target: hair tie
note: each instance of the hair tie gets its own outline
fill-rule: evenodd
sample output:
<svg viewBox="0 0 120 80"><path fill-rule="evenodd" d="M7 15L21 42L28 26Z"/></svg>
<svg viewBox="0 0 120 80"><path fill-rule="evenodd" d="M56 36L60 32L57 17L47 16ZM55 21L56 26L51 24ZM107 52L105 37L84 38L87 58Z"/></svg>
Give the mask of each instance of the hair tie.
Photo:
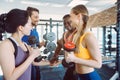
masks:
<svg viewBox="0 0 120 80"><path fill-rule="evenodd" d="M5 30L6 24L7 14L5 13L3 14L1 14L0 17L0 33L3 33Z"/></svg>
<svg viewBox="0 0 120 80"><path fill-rule="evenodd" d="M7 14L5 13L3 14L1 14L0 17L0 21L4 21L2 22L6 21L7 17Z"/></svg>

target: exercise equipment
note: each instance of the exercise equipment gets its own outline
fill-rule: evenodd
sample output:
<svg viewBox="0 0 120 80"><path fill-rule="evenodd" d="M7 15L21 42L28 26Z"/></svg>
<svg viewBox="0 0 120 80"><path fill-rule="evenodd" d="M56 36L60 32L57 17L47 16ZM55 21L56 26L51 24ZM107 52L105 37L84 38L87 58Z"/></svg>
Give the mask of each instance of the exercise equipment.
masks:
<svg viewBox="0 0 120 80"><path fill-rule="evenodd" d="M35 36L29 36L28 39L28 43L32 46L30 47L36 48L37 47L36 42L37 44L37 40Z"/></svg>
<svg viewBox="0 0 120 80"><path fill-rule="evenodd" d="M73 62L67 63L65 59L62 60L62 65L65 67L70 68L68 67L72 67L76 64Z"/></svg>
<svg viewBox="0 0 120 80"><path fill-rule="evenodd" d="M75 44L71 42L66 42L64 45L64 50L69 51L67 52L75 51ZM65 59L62 60L62 65L65 67L73 67L75 63L72 62L68 63L65 61Z"/></svg>
<svg viewBox="0 0 120 80"><path fill-rule="evenodd" d="M43 53L46 54L49 52L48 49L44 49Z"/></svg>
<svg viewBox="0 0 120 80"><path fill-rule="evenodd" d="M45 29L46 33L43 35L43 39L47 40L48 28L48 23L46 23L46 28Z"/></svg>
<svg viewBox="0 0 120 80"><path fill-rule="evenodd" d="M55 39L55 33L51 32L50 32L46 35L47 39L47 40L52 41L56 40Z"/></svg>
<svg viewBox="0 0 120 80"><path fill-rule="evenodd" d="M54 32L51 32L44 34L43 37L45 40L54 41L55 39L55 33Z"/></svg>
<svg viewBox="0 0 120 80"><path fill-rule="evenodd" d="M116 61L116 73L112 76L110 80L120 80L120 0L117 0L117 4L116 2L117 6L117 22L116 29L115 29L117 33L117 48Z"/></svg>
<svg viewBox="0 0 120 80"><path fill-rule="evenodd" d="M54 54L52 51L48 53L50 53L48 56L48 60L50 61Z"/></svg>
<svg viewBox="0 0 120 80"><path fill-rule="evenodd" d="M68 52L75 51L75 47L76 48L74 43L72 42L73 36L76 32L76 30L74 30L67 38L67 35L66 37L67 33L68 32L64 33L64 40L65 42L63 48L64 46L64 50L66 50ZM67 63L63 58L62 64L64 65L62 66L69 67L73 66L74 63L73 62Z"/></svg>
<svg viewBox="0 0 120 80"><path fill-rule="evenodd" d="M47 33L43 35L43 39L47 40Z"/></svg>
<svg viewBox="0 0 120 80"><path fill-rule="evenodd" d="M108 46L108 50L111 56L112 43L112 27L111 25L109 30L108 31L107 39L108 38L107 44Z"/></svg>
<svg viewBox="0 0 120 80"><path fill-rule="evenodd" d="M46 49L50 52L54 51L56 48L56 44L53 42L49 42L46 47Z"/></svg>
<svg viewBox="0 0 120 80"><path fill-rule="evenodd" d="M35 36L29 36L28 38L28 42L31 46L32 47L35 49L36 47L37 49L37 40ZM39 56L33 60L36 62L40 62L43 58L47 58L46 57L39 55L41 56Z"/></svg>
<svg viewBox="0 0 120 80"><path fill-rule="evenodd" d="M108 39L112 39L112 35L110 34L108 34Z"/></svg>
<svg viewBox="0 0 120 80"><path fill-rule="evenodd" d="M75 44L71 42L66 42L64 45L64 50L68 51L68 52L76 50L75 49Z"/></svg>
<svg viewBox="0 0 120 80"><path fill-rule="evenodd" d="M48 23L46 23L46 30L45 28L46 32L43 36L43 37L46 41L45 46L45 48L43 52L45 54L49 54L47 58L49 59L47 60L50 60L53 54L54 49L55 51L56 45L53 41L55 40L55 36L56 37L54 32L52 32L53 25L52 24L52 20L51 17L49 21L50 25L49 23L50 27L50 32L48 32Z"/></svg>
<svg viewBox="0 0 120 80"><path fill-rule="evenodd" d="M103 51L104 55L108 55L108 53L110 57L111 55L111 53L113 49L112 45L113 41L112 43L113 38L112 40L113 37L112 36L113 30L112 32L113 28L112 26L108 27L103 27Z"/></svg>
<svg viewBox="0 0 120 80"><path fill-rule="evenodd" d="M39 56L33 60L36 62L40 62L44 57L42 57L41 55Z"/></svg>

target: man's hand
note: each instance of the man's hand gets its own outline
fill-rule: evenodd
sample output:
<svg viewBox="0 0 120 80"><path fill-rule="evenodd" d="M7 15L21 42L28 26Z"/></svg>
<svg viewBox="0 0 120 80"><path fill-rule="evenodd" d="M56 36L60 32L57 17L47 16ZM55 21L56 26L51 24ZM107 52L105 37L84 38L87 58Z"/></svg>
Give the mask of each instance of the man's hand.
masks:
<svg viewBox="0 0 120 80"><path fill-rule="evenodd" d="M41 43L40 41L40 46L44 46L45 44L45 42L43 40Z"/></svg>
<svg viewBox="0 0 120 80"><path fill-rule="evenodd" d="M50 60L50 64L51 66L57 63L58 61L58 57L54 57Z"/></svg>
<svg viewBox="0 0 120 80"><path fill-rule="evenodd" d="M39 43L38 47L41 48L43 46L45 46L45 41L43 41Z"/></svg>

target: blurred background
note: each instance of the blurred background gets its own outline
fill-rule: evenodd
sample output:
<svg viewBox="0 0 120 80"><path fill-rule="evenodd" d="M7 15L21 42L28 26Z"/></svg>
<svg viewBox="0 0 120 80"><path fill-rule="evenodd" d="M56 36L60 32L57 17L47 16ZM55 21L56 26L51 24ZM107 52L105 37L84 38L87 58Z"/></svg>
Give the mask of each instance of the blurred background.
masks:
<svg viewBox="0 0 120 80"><path fill-rule="evenodd" d="M48 47L52 51L45 53L44 53L44 49L46 48L42 48L44 54L48 54L50 59L52 54L54 54L54 51L57 45L56 42L62 37L63 33L65 30L63 24L62 18L65 14L69 14L72 7L79 4L84 4L88 9L90 17L88 25L93 33L94 33L96 37L99 41L100 49L102 53L103 57L103 67L99 70L98 71L102 77L102 80L109 80L114 74L116 70L116 64L115 66L116 58L116 42L117 38L116 36L117 34L115 30L116 25L117 21L117 10L116 3L117 5L117 0L0 0L0 14L5 13L14 8L18 8L26 10L27 7L30 6L39 9L40 13L40 20L37 27L37 31L39 32L40 40L45 40L44 36L48 33L52 32L53 34L51 38L50 39L54 44ZM42 80L62 80L63 76L64 76L65 70L61 64L60 66L53 68L52 68L48 66L41 67L41 72L40 72L42 76ZM5 33L1 34L5 37L1 38L4 39L10 36L12 34ZM61 55L59 59L63 59L63 55L61 52ZM1 70L0 69L0 73L1 77L3 75ZM57 73L58 73L57 76L53 76ZM50 72L52 71L53 73ZM47 73L47 77L46 75ZM112 37L109 37L110 36Z"/></svg>

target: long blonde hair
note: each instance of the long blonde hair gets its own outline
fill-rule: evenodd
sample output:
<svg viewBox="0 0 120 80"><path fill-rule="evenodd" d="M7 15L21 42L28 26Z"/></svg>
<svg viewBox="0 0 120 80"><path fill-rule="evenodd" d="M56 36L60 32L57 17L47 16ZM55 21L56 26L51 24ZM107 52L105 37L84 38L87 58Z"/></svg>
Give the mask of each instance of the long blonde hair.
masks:
<svg viewBox="0 0 120 80"><path fill-rule="evenodd" d="M76 49L75 52L79 53L80 52L79 47L79 41L80 37L84 34L84 30L85 31L87 27L86 27L88 19L89 19L88 12L87 8L83 5L78 5L72 8L72 12L76 15L78 15L80 13L82 16L82 23L80 20L80 24L79 24L75 27L77 27L77 32L75 36L73 37L73 41L76 45Z"/></svg>

